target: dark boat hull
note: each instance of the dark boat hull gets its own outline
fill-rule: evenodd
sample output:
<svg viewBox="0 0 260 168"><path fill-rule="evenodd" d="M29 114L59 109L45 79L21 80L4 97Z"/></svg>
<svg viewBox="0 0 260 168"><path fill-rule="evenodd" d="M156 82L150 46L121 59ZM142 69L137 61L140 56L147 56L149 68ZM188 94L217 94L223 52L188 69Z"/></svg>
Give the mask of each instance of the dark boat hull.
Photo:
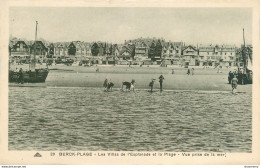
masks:
<svg viewBox="0 0 260 168"><path fill-rule="evenodd" d="M34 71L30 71L22 72L22 78L20 72L16 72L9 70L9 83L44 83L48 75L49 71L48 69L37 69Z"/></svg>

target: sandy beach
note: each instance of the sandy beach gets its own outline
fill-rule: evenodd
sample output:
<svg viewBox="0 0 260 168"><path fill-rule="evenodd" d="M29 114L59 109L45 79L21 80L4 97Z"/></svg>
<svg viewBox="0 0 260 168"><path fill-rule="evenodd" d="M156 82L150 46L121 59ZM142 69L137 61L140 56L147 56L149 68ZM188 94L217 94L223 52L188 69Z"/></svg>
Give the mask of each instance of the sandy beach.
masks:
<svg viewBox="0 0 260 168"><path fill-rule="evenodd" d="M121 88L123 81L128 81L130 82L133 78L136 82L136 89L149 89L149 83L152 79L156 79L155 82L154 89L159 89L159 82L158 77L162 74L165 79L163 83L163 89L168 90L191 90L214 91L231 91L231 87L228 83L228 72L234 69L230 68L226 68L220 69L221 73L218 73L218 70L213 68L197 69L194 70L194 75L187 75L187 68L174 68L174 74L172 74L172 67L143 67L113 66L97 66L91 67L73 66L58 65L50 67L49 66L50 72L46 80L45 86L52 87L103 87L103 83L106 78L114 83L114 88ZM239 85L237 92L251 92L252 85ZM98 68L99 72L95 72Z"/></svg>
<svg viewBox="0 0 260 168"><path fill-rule="evenodd" d="M228 72L233 70L236 68L220 68L218 74L218 68L212 68L194 67L194 75L187 75L187 68L179 67L175 66L161 67L159 65L145 66L141 67L132 65L131 66L115 65L99 65L88 67L73 65L75 66L68 66L59 64L48 67L50 71L45 83L43 84L37 84L33 86L64 87L103 87L103 83L106 78L114 83L114 88L121 88L122 82L126 81L130 82L133 78L136 82L135 89L149 89L149 82L153 79L155 79L154 90L159 89L159 81L158 79L161 74L163 75L165 79L163 83L163 89L168 90L191 90L214 91L231 91L231 87L228 83ZM252 88L252 85L239 85L237 92L251 92ZM24 65L14 66L26 70L28 65ZM38 68L45 68L45 65L39 65ZM26 86L31 84L25 84L22 86Z"/></svg>

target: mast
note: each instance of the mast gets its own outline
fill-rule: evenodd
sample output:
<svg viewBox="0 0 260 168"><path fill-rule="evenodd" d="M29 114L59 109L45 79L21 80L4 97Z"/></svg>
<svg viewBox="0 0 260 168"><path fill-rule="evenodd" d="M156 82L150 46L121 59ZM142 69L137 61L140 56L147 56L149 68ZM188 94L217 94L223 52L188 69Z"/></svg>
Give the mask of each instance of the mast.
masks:
<svg viewBox="0 0 260 168"><path fill-rule="evenodd" d="M248 61L247 55L246 51L247 53L246 49L247 51L245 44L244 27L243 30L243 43L244 43L242 51L242 55L244 66L244 74L247 67Z"/></svg>
<svg viewBox="0 0 260 168"><path fill-rule="evenodd" d="M244 27L243 30L243 37L244 47L245 49L245 42L244 31Z"/></svg>
<svg viewBox="0 0 260 168"><path fill-rule="evenodd" d="M35 43L37 39L37 29L38 21L36 21L36 25L35 38Z"/></svg>
<svg viewBox="0 0 260 168"><path fill-rule="evenodd" d="M12 53L10 45L10 40L9 42L9 46L8 44L9 48L8 46L9 52L9 62L8 60L9 64L9 69L10 71L10 67L12 63L12 60L11 51Z"/></svg>
<svg viewBox="0 0 260 168"><path fill-rule="evenodd" d="M37 29L38 21L36 21L36 24L35 37L34 43L33 46L34 44L33 49L33 59L31 60L30 69L31 71L35 71L36 61L36 47L37 33Z"/></svg>

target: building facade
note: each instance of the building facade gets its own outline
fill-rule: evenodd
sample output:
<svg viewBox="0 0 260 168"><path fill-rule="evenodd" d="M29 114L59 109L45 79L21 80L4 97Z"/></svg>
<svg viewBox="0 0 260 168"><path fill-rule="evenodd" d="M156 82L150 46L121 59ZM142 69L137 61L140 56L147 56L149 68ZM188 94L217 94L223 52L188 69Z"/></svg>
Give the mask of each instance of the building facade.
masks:
<svg viewBox="0 0 260 168"><path fill-rule="evenodd" d="M210 45L202 46L202 44L199 48L200 65L203 66L233 66L235 65L236 57L236 47L231 45L218 45L212 46L214 45Z"/></svg>
<svg viewBox="0 0 260 168"><path fill-rule="evenodd" d="M197 48L193 46L189 45L189 46L184 47L182 51L182 65L186 66L184 67L191 66L199 66L199 57Z"/></svg>
<svg viewBox="0 0 260 168"><path fill-rule="evenodd" d="M148 47L146 43L142 41L139 41L135 43L135 52L134 59L140 61L142 61L148 59Z"/></svg>
<svg viewBox="0 0 260 168"><path fill-rule="evenodd" d="M32 45L30 49L30 53L31 55L35 55L37 61L43 62L47 55L48 51L47 47L44 45L42 41L35 41Z"/></svg>
<svg viewBox="0 0 260 168"><path fill-rule="evenodd" d="M63 42L51 43L44 41L27 41L15 38L15 40L10 40L9 47L9 54L12 59L9 60L30 60L30 56L35 54L37 59L42 61L44 58L65 59L72 59L75 61L88 61L96 63L106 63L110 60L116 60L117 57L123 60L129 60L135 63L142 64L146 63L148 60L148 64L158 64L163 63L167 65L203 66L210 66L214 67L219 66L226 67L237 66L241 66L243 62L242 45L240 49L232 45L201 45L196 47L191 45L185 46L183 42L167 42L163 39L149 38L140 38L133 40L125 41L125 44L115 44L100 42L87 43L81 41ZM247 46L247 52L251 52L252 57L252 46Z"/></svg>
<svg viewBox="0 0 260 168"><path fill-rule="evenodd" d="M24 41L18 40L20 41L16 41L11 47L10 45L10 55L13 61L23 60L26 61L24 60L29 60L30 58L30 45Z"/></svg>

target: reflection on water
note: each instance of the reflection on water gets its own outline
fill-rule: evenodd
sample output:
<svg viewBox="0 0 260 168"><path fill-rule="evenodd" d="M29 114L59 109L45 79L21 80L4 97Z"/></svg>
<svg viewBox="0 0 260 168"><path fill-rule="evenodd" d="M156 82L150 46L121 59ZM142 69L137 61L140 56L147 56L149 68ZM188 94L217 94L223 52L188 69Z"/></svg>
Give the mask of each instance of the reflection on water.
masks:
<svg viewBox="0 0 260 168"><path fill-rule="evenodd" d="M118 90L111 92L105 92L99 88L49 88L21 87L10 87L9 96L9 150L89 150L94 151L99 150L108 151L172 151L177 152L184 151L188 152L199 151L203 152L207 151L218 152L251 152L252 138L252 132L251 128L252 114L251 109L252 97L251 93L244 92L234 95L229 92L167 91L150 93L145 90L138 90L135 92L122 92Z"/></svg>

